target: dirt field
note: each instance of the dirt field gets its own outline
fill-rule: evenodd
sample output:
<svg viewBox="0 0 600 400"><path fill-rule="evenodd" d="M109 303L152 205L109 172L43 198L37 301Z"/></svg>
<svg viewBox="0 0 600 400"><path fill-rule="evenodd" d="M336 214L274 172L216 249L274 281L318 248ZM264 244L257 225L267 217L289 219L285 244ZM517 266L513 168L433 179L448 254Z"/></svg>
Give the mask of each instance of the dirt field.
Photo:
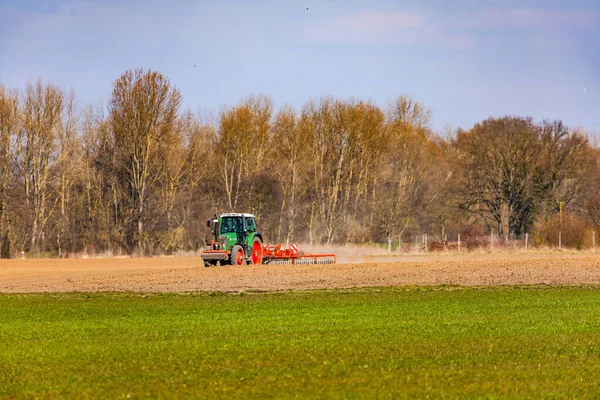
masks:
<svg viewBox="0 0 600 400"><path fill-rule="evenodd" d="M0 292L136 291L140 292L229 291L235 292L249 290L272 291L378 286L454 284L465 285L538 284L600 284L600 255L589 254L536 254L449 256L423 256L401 257L372 261L345 259L343 264L306 266L272 265L235 267L229 266L205 268L199 257L130 258L49 260L4 260L0 262Z"/></svg>

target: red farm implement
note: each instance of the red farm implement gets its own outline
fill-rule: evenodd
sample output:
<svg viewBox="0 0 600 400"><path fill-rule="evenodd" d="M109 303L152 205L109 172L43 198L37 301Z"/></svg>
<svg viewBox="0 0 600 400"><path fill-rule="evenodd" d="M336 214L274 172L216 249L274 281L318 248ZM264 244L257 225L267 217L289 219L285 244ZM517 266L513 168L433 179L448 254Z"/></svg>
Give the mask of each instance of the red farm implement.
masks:
<svg viewBox="0 0 600 400"><path fill-rule="evenodd" d="M291 244L289 248L282 249L282 244L273 245L265 244L263 246L263 264L300 264L304 265L313 264L336 264L336 254L307 254L299 250L297 245Z"/></svg>

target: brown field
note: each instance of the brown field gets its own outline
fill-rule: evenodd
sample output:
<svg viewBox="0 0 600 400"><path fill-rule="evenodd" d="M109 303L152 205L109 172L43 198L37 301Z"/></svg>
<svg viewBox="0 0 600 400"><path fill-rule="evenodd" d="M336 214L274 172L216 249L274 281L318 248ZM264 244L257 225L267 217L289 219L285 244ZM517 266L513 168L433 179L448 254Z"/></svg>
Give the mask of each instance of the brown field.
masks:
<svg viewBox="0 0 600 400"><path fill-rule="evenodd" d="M10 293L29 292L68 292L125 291L148 292L215 291L239 292L248 290L265 291L300 290L378 286L425 285L451 284L456 285L550 284L600 284L600 256L592 253L565 254L498 254L421 256L344 258L340 259L343 263L332 265L293 266L289 265L269 265L237 267L228 266L204 268L200 257L113 258L0 260L0 292Z"/></svg>

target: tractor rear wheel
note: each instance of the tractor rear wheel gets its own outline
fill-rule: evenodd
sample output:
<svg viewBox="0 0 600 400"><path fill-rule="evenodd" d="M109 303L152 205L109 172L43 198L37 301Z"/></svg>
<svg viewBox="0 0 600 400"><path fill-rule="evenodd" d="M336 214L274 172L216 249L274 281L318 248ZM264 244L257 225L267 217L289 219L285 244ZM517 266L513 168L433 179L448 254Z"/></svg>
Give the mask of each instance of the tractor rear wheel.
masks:
<svg viewBox="0 0 600 400"><path fill-rule="evenodd" d="M243 247L239 245L235 245L232 249L230 256L230 261L232 265L245 265L246 263L245 255Z"/></svg>
<svg viewBox="0 0 600 400"><path fill-rule="evenodd" d="M262 241L259 237L255 237L253 241L252 248L252 254L251 258L252 264L256 265L262 263L263 256Z"/></svg>

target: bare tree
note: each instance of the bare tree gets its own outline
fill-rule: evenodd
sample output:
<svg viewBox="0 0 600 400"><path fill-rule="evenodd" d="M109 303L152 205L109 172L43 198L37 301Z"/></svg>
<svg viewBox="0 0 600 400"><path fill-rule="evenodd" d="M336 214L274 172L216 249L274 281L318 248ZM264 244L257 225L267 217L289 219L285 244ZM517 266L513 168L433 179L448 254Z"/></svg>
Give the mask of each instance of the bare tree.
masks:
<svg viewBox="0 0 600 400"><path fill-rule="evenodd" d="M541 152L534 181L535 187L535 195L538 200L540 212L547 214L558 211L558 203L563 202L565 206L577 203L577 208L583 208L582 196L587 192L587 185L593 172L594 158L586 136L577 130L570 130L560 121L543 121L540 127L541 131L540 138Z"/></svg>
<svg viewBox="0 0 600 400"><path fill-rule="evenodd" d="M291 107L283 107L276 116L273 128L273 140L271 144L273 148L273 169L278 178L283 196L279 213L279 220L277 230L277 237L281 241L284 222L287 226L285 240L288 244L295 236L295 225L299 210L298 199L304 192L306 181L306 173L308 161L308 146L309 140L308 131L300 127L299 117Z"/></svg>
<svg viewBox="0 0 600 400"><path fill-rule="evenodd" d="M61 119L61 123L57 131L58 135L58 153L57 166L59 170L58 198L60 205L60 215L57 221L57 246L59 255L63 255L65 237L69 228L71 221L71 217L70 208L72 189L79 175L82 171L82 154L78 137L78 118L75 101L75 95L72 90L69 95L65 100L64 110L64 114Z"/></svg>
<svg viewBox="0 0 600 400"><path fill-rule="evenodd" d="M122 182L121 159L121 155L115 150L114 137L109 119L104 114L104 108L89 106L83 115L81 127L82 157L83 171L81 181L83 199L81 199L83 216L80 217L81 232L80 233L81 247L87 252L93 253L97 251L113 251L117 245L117 250L130 250L130 246L127 242L125 232L132 223L131 215L128 211L128 205L125 199L127 187Z"/></svg>
<svg viewBox="0 0 600 400"><path fill-rule="evenodd" d="M214 133L211 127L206 125L201 125L199 121L192 113L188 112L178 118L175 130L176 134L171 136L171 141L165 144L163 151L165 162L164 182L161 183L161 196L160 200L166 217L166 241L162 248L177 250L183 246L184 228L190 217L194 190L202 179L208 175L207 161L210 157L209 140Z"/></svg>
<svg viewBox="0 0 600 400"><path fill-rule="evenodd" d="M10 258L10 226L8 212L8 192L13 170L12 166L12 162L14 150L13 145L13 138L16 134L19 125L18 114L18 95L14 92L10 92L0 85L0 231L2 236L0 248L0 254L1 258Z"/></svg>
<svg viewBox="0 0 600 400"><path fill-rule="evenodd" d="M59 155L59 150L57 140L61 124L61 119L64 108L64 92L57 86L50 84L44 85L39 79L36 83L27 85L21 118L21 128L18 132L16 146L18 166L23 179L26 206L31 216L29 239L31 252L38 252L44 248L45 230L48 219L56 204L50 203L52 199L51 182L53 170L56 165Z"/></svg>
<svg viewBox="0 0 600 400"><path fill-rule="evenodd" d="M307 129L310 140L309 144L312 165L310 173L312 197L310 211L307 219L311 244L314 240L320 241L322 236L315 237L317 229L317 222L323 229L326 243L330 244L334 241L342 219L339 209L343 193L344 175L344 168L348 160L349 150L348 144L349 132L344 124L346 116L345 104L331 98L324 98L317 102L308 102L303 111L303 129Z"/></svg>
<svg viewBox="0 0 600 400"><path fill-rule="evenodd" d="M261 171L269 150L270 126L272 114L272 102L269 98L262 96L254 96L248 98L238 106L222 110L220 118L219 128L216 140L215 150L219 155L216 160L220 176L224 184L228 208L233 211L239 207L242 194L242 187L244 182ZM247 197L253 189L251 183L245 192ZM258 213L260 213L260 208L257 203Z"/></svg>
<svg viewBox="0 0 600 400"><path fill-rule="evenodd" d="M539 138L540 130L533 122L531 118L506 117L497 119L491 118L475 126L469 132L462 131L458 133L455 145L460 153L461 169L464 173L461 185L464 189L461 202L462 207L482 217L485 222L496 228L499 235L508 237L511 232L518 234L526 232L532 224L535 210L535 200L533 194L533 179L541 150Z"/></svg>
<svg viewBox="0 0 600 400"><path fill-rule="evenodd" d="M426 154L428 139L424 125L429 122L429 111L418 103L400 96L389 110L386 133L386 140L387 146L379 173L379 180L376 187L376 192L374 224L376 229L384 234L387 240L389 252L391 248L392 238L397 235L402 235L411 222L418 207L422 205L426 184Z"/></svg>
<svg viewBox="0 0 600 400"><path fill-rule="evenodd" d="M432 112L430 108L412 98L410 95L400 95L391 102L389 106L389 118L394 121L398 125L405 127L405 129L423 129L429 126L432 116Z"/></svg>
<svg viewBox="0 0 600 400"><path fill-rule="evenodd" d="M386 136L385 115L377 106L366 102L358 101L352 101L347 104L345 124L348 130L348 141L349 153L348 162L344 170L343 203L341 209L346 224L351 220L357 219L359 210L363 214L359 217L366 216L368 207L363 206L373 202L372 193L378 175L377 171L382 165L384 155L388 146L388 137ZM347 237L351 232L347 232Z"/></svg>
<svg viewBox="0 0 600 400"><path fill-rule="evenodd" d="M139 248L143 253L148 243L144 228L148 213L147 206L150 189L160 178L159 174L161 158L159 151L163 143L167 142L174 131L181 99L179 90L171 86L170 81L158 72L147 70L137 69L127 71L115 82L109 108L111 126L114 140L114 148L120 155L118 170L127 189L123 191L126 195L129 209L135 228L128 231L128 243Z"/></svg>

